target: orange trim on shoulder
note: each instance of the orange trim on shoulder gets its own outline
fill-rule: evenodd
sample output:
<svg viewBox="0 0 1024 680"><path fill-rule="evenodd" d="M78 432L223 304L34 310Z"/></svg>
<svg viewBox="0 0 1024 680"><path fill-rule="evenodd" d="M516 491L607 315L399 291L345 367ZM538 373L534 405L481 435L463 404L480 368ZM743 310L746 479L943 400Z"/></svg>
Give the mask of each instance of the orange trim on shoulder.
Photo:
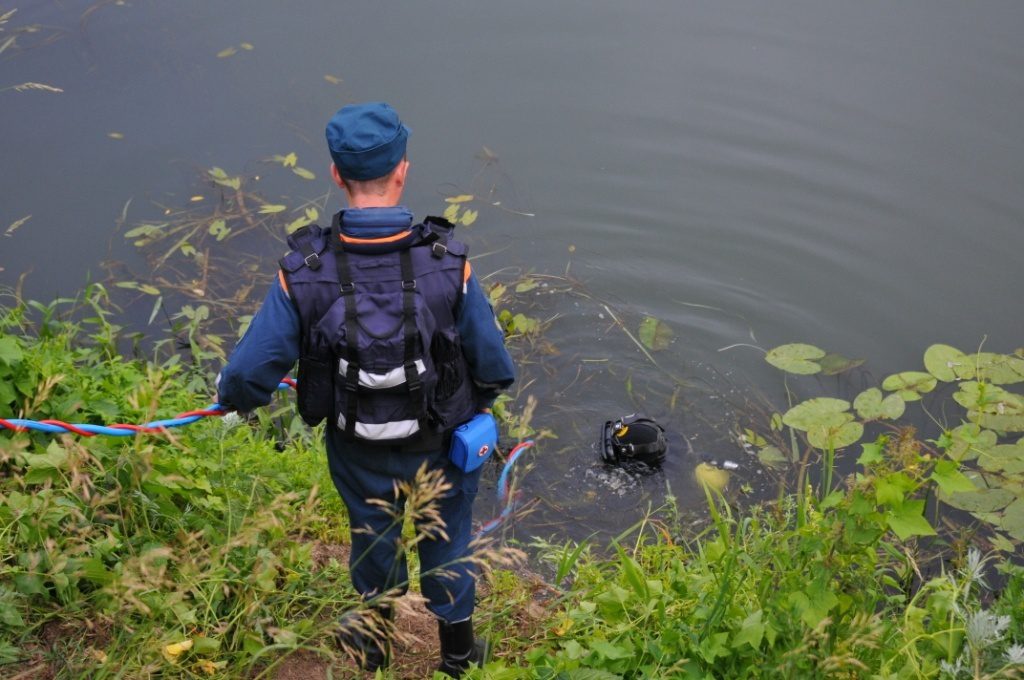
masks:
<svg viewBox="0 0 1024 680"><path fill-rule="evenodd" d="M284 274L283 270L279 270L278 275L279 281L282 288L286 295L290 297L290 293Z"/></svg>
<svg viewBox="0 0 1024 680"><path fill-rule="evenodd" d="M410 229L388 236L376 238L360 238L339 234L340 239L345 243L362 244L387 243L398 241L411 235L412 230Z"/></svg>
<svg viewBox="0 0 1024 680"><path fill-rule="evenodd" d="M464 274L463 281L464 285L467 285L469 280L471 276L471 267L470 262L466 258L464 268Z"/></svg>

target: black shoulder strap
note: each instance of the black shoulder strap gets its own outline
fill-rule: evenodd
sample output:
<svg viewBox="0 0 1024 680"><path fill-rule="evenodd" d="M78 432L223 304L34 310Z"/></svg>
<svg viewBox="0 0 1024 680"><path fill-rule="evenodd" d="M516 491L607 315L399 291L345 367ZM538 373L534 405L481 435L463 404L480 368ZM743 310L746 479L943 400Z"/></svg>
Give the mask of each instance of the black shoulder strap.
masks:
<svg viewBox="0 0 1024 680"><path fill-rule="evenodd" d="M357 316L357 307L354 295L355 291L349 260L341 244L332 238L331 240L335 255L339 285L339 294L345 305L345 328L348 365L344 381L347 394L345 436L349 439L354 438L359 394L359 366L357 349L359 326Z"/></svg>
<svg viewBox="0 0 1024 680"><path fill-rule="evenodd" d="M422 430L425 424L426 403L422 396L422 382L415 362L416 356L416 341L417 329L415 315L415 301L416 281L412 263L412 256L408 248L399 253L402 281L403 303L404 367L407 388L411 404L414 406L417 419Z"/></svg>

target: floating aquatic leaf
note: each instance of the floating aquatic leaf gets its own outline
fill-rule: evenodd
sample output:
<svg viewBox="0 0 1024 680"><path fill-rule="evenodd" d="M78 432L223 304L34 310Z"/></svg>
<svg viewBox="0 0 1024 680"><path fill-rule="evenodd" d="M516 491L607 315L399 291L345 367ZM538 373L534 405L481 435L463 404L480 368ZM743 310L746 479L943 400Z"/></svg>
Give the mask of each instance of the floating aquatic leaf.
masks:
<svg viewBox="0 0 1024 680"><path fill-rule="evenodd" d="M770 467L782 467L787 465L791 462L782 450L775 446L771 445L762 448L758 451L757 456L760 462L764 465Z"/></svg>
<svg viewBox="0 0 1024 680"><path fill-rule="evenodd" d="M219 58L224 58L232 56L236 54L238 50L233 46L231 46L222 50L215 55Z"/></svg>
<svg viewBox="0 0 1024 680"><path fill-rule="evenodd" d="M701 462L694 469L694 475L697 481L703 486L714 490L720 493L725 489L729 481L730 476L729 472L707 463Z"/></svg>
<svg viewBox="0 0 1024 680"><path fill-rule="evenodd" d="M218 167L213 167L208 172L209 175L214 182L220 185L229 187L235 189L236 191L240 189L241 183L241 179L238 177L229 177L223 169Z"/></svg>
<svg viewBox="0 0 1024 680"><path fill-rule="evenodd" d="M30 214L24 217L17 220L10 225L4 232L4 236L9 237L11 236L33 216Z"/></svg>
<svg viewBox="0 0 1024 680"><path fill-rule="evenodd" d="M773 348L767 352L765 358L768 363L786 372L802 375L809 375L819 373L823 368L815 361L824 358L826 353L819 348L808 344L798 343L792 343Z"/></svg>
<svg viewBox="0 0 1024 680"><path fill-rule="evenodd" d="M1015 500L1016 496L1013 492L1003 488L991 488L965 492L955 493L951 495L940 494L940 499L949 506L971 512L992 512L997 511L1005 507Z"/></svg>
<svg viewBox="0 0 1024 680"><path fill-rule="evenodd" d="M459 221L463 226L469 226L473 224L477 219L479 214L477 210L466 209L463 213Z"/></svg>
<svg viewBox="0 0 1024 680"><path fill-rule="evenodd" d="M1024 444L1001 444L992 447L978 457L978 463L984 470L1013 474L1024 473Z"/></svg>
<svg viewBox="0 0 1024 680"><path fill-rule="evenodd" d="M292 169L293 173L304 179L310 180L314 180L316 178L315 174L307 169L300 167L293 167Z"/></svg>
<svg viewBox="0 0 1024 680"><path fill-rule="evenodd" d="M1002 552L1012 554L1016 553L1016 547L1014 543L998 532L993 532L993 535L988 538L993 548ZM1024 538L1019 539L1024 541Z"/></svg>
<svg viewBox="0 0 1024 680"><path fill-rule="evenodd" d="M293 152L288 153L290 154L284 155L276 154L270 158L270 160L279 163L285 167L295 167L297 163L297 155Z"/></svg>
<svg viewBox="0 0 1024 680"><path fill-rule="evenodd" d="M338 85L342 82L342 79L333 75L328 74L324 75L324 79L328 82L334 85Z"/></svg>
<svg viewBox="0 0 1024 680"><path fill-rule="evenodd" d="M878 388L869 388L857 396L853 403L853 407L861 418L865 420L896 419L903 415L905 408L905 401L897 394L892 394L883 398L882 393Z"/></svg>
<svg viewBox="0 0 1024 680"><path fill-rule="evenodd" d="M446 202L455 204L468 202L473 200L474 195L463 194L459 195L445 198Z"/></svg>
<svg viewBox="0 0 1024 680"><path fill-rule="evenodd" d="M259 210L260 214L273 214L281 212L287 210L287 206L280 204L266 204L261 206Z"/></svg>
<svg viewBox="0 0 1024 680"><path fill-rule="evenodd" d="M497 283L490 288L488 295L489 300L492 306L498 303L507 291L507 287L503 284Z"/></svg>
<svg viewBox="0 0 1024 680"><path fill-rule="evenodd" d="M810 427L807 432L809 443L816 448L824 450L831 449L837 450L853 444L859 441L863 434L864 428L860 422L854 421L836 425L823 425ZM837 414L851 417L850 414Z"/></svg>
<svg viewBox="0 0 1024 680"><path fill-rule="evenodd" d="M310 222L304 215L294 220L286 226L286 233L291 234L299 229L304 226L307 226Z"/></svg>
<svg viewBox="0 0 1024 680"><path fill-rule="evenodd" d="M952 395L953 399L964 408L978 410L984 409L988 406L1012 398L1010 393L1002 387L985 383L980 383L976 381L968 381L960 384L958 391Z"/></svg>
<svg viewBox="0 0 1024 680"><path fill-rule="evenodd" d="M882 388L887 391L896 392L905 401L912 401L919 400L922 394L932 391L937 383L936 378L929 373L914 371L908 371L888 376L882 383Z"/></svg>
<svg viewBox="0 0 1024 680"><path fill-rule="evenodd" d="M517 313L512 318L512 327L515 332L523 333L526 334L534 332L539 328L539 322L535 319L530 318L521 313Z"/></svg>
<svg viewBox="0 0 1024 680"><path fill-rule="evenodd" d="M215 219L209 226L208 230L209 234L215 237L218 242L224 240L231 232L230 228L227 228L225 220L221 219Z"/></svg>
<svg viewBox="0 0 1024 680"><path fill-rule="evenodd" d="M905 401L900 394L895 393L883 398L881 405L881 417L885 419L894 420L902 416L905 411Z"/></svg>
<svg viewBox="0 0 1024 680"><path fill-rule="evenodd" d="M820 397L807 400L796 405L787 411L783 416L782 420L784 424L795 429L805 431L813 427L833 427L840 426L852 420L853 416L847 412L850 407L850 403L844 400L826 397Z"/></svg>
<svg viewBox="0 0 1024 680"><path fill-rule="evenodd" d="M1024 381L1024 359L1008 355L993 353L979 353L967 359L973 360L973 367L978 378L999 385L1016 384Z"/></svg>
<svg viewBox="0 0 1024 680"><path fill-rule="evenodd" d="M857 395L853 402L853 407L861 418L865 420L875 420L881 418L881 405L883 397L881 390L873 387L864 391Z"/></svg>
<svg viewBox="0 0 1024 680"><path fill-rule="evenodd" d="M983 426L995 430L1003 432L1024 432L1024 415L1018 414L995 414L989 413L969 412L968 416L974 419Z"/></svg>
<svg viewBox="0 0 1024 680"><path fill-rule="evenodd" d="M952 460L958 461L973 460L997 444L997 436L994 431L984 429L975 423L966 423L950 431L947 438L946 453Z"/></svg>
<svg viewBox="0 0 1024 680"><path fill-rule="evenodd" d="M455 223L457 220L460 209L460 206L457 204L451 204L444 210L443 217L450 222Z"/></svg>
<svg viewBox="0 0 1024 680"><path fill-rule="evenodd" d="M952 397L956 402L968 409L968 417L982 427L1003 432L1024 432L1024 396L1010 392L996 385L970 381L961 383L960 388Z"/></svg>
<svg viewBox="0 0 1024 680"><path fill-rule="evenodd" d="M530 278L525 279L516 284L515 289L515 293L523 293L528 292L538 287L539 284L536 279Z"/></svg>
<svg viewBox="0 0 1024 680"><path fill-rule="evenodd" d="M656 351L666 349L671 342L674 336L673 330L664 322L654 317L648 316L642 320L638 330L638 336L641 342L649 349Z"/></svg>
<svg viewBox="0 0 1024 680"><path fill-rule="evenodd" d="M254 45L248 42L242 42L239 46L243 49L247 51L251 51L254 49Z"/></svg>
<svg viewBox="0 0 1024 680"><path fill-rule="evenodd" d="M1024 498L1018 498L1002 511L1002 518L998 525L1013 537L1024 542Z"/></svg>
<svg viewBox="0 0 1024 680"><path fill-rule="evenodd" d="M305 215L307 219L311 222L315 222L319 217L319 212L317 208L313 207L307 207L305 210Z"/></svg>
<svg viewBox="0 0 1024 680"><path fill-rule="evenodd" d="M195 195L190 197L190 202L199 202L204 200L206 196L200 195Z"/></svg>
<svg viewBox="0 0 1024 680"><path fill-rule="evenodd" d="M864 364L865 359L851 359L836 353L828 353L816 362L821 366L823 375L836 375L851 370Z"/></svg>
<svg viewBox="0 0 1024 680"><path fill-rule="evenodd" d="M119 140L120 140L124 139L124 135L122 133L118 132L110 132L107 136L112 139Z"/></svg>
<svg viewBox="0 0 1024 680"><path fill-rule="evenodd" d="M928 372L936 378L944 382L952 382L963 377L957 372L967 365L969 360L963 352L952 346L941 344L933 344L924 353L924 364Z"/></svg>

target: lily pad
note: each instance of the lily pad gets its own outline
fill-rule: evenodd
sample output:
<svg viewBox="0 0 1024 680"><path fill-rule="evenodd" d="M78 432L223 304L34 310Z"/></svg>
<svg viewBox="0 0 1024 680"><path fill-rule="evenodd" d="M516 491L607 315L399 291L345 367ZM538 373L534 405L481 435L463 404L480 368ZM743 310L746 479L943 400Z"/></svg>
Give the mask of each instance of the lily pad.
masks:
<svg viewBox="0 0 1024 680"><path fill-rule="evenodd" d="M968 359L973 359L978 377L994 384L1013 384L1024 382L1024 359L1008 355L993 353L979 353Z"/></svg>
<svg viewBox="0 0 1024 680"><path fill-rule="evenodd" d="M808 344L798 343L792 343L773 348L767 352L765 358L768 363L786 372L802 375L812 375L822 371L822 366L816 361L826 356L824 350Z"/></svg>
<svg viewBox="0 0 1024 680"><path fill-rule="evenodd" d="M1007 489L997 488L992 488L966 492L960 492L949 495L940 493L940 499L945 503L955 508L975 513L984 512L994 512L1000 510L1008 505L1016 499L1016 495Z"/></svg>
<svg viewBox="0 0 1024 680"><path fill-rule="evenodd" d="M937 379L929 373L914 371L908 371L888 376L881 385L884 390L897 393L905 401L912 401L919 400L922 394L932 391L937 385Z"/></svg>
<svg viewBox="0 0 1024 680"><path fill-rule="evenodd" d="M974 419L981 425L997 431L1006 432L1024 432L1024 415L1016 414L1008 414L1004 415L979 412L969 412L968 416Z"/></svg>
<svg viewBox="0 0 1024 680"><path fill-rule="evenodd" d="M978 463L982 468L991 472L1002 472L1010 474L1024 473L1024 445L1018 444L1003 444L992 447L978 458Z"/></svg>
<svg viewBox="0 0 1024 680"><path fill-rule="evenodd" d="M1024 498L1018 498L1003 510L1002 518L998 525L1013 537L1024 542Z"/></svg>
<svg viewBox="0 0 1024 680"><path fill-rule="evenodd" d="M883 398L882 392L877 388L869 388L858 395L853 402L853 406L862 420L896 419L903 415L905 408L905 402L899 394L891 394Z"/></svg>
<svg viewBox="0 0 1024 680"><path fill-rule="evenodd" d="M638 330L638 335L641 342L649 349L656 351L666 349L674 337L674 333L671 328L664 322L654 317L648 316L643 319Z"/></svg>
<svg viewBox="0 0 1024 680"><path fill-rule="evenodd" d="M942 344L933 344L924 353L924 363L927 371L937 379L946 382L952 382L962 377L958 372L958 368L968 365L970 360L961 350L951 346Z"/></svg>
<svg viewBox="0 0 1024 680"><path fill-rule="evenodd" d="M864 427L860 422L854 421L832 426L816 426L808 429L808 440L811 445L821 450L830 449L837 450L858 442L863 435Z"/></svg>
<svg viewBox="0 0 1024 680"><path fill-rule="evenodd" d="M816 362L821 366L821 372L827 376L836 375L851 370L864 364L865 359L853 359L834 353L828 353Z"/></svg>
<svg viewBox="0 0 1024 680"><path fill-rule="evenodd" d="M844 400L826 397L819 397L804 401L788 410L783 416L783 423L795 429L806 431L813 427L836 427L852 420L853 416L847 412L850 407L850 403Z"/></svg>
<svg viewBox="0 0 1024 680"><path fill-rule="evenodd" d="M950 433L950 444L945 452L947 456L956 461L973 460L997 444L998 438L994 431L984 429L974 423L967 423L953 429Z"/></svg>
<svg viewBox="0 0 1024 680"><path fill-rule="evenodd" d="M1006 390L998 385L969 381L960 384L958 391L952 395L954 400L962 406L970 410L976 410L1003 415L1010 409L1010 414L1024 413L1024 397Z"/></svg>

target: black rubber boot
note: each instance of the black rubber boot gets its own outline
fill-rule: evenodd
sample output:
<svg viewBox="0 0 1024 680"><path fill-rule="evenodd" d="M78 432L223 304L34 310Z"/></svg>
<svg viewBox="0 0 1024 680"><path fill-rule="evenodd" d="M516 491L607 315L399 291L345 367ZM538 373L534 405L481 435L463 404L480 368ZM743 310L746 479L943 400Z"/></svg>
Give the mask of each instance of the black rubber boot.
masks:
<svg viewBox="0 0 1024 680"><path fill-rule="evenodd" d="M484 663L486 655L486 642L482 639L474 638L472 619L454 623L448 623L442 620L438 620L441 655L441 663L437 670L457 679L461 677L463 672L473 663L480 665Z"/></svg>
<svg viewBox="0 0 1024 680"><path fill-rule="evenodd" d="M394 612L390 606L382 606L366 610L349 612L341 618L337 640L342 649L353 657L362 670L373 672L388 665L390 648L389 635Z"/></svg>

